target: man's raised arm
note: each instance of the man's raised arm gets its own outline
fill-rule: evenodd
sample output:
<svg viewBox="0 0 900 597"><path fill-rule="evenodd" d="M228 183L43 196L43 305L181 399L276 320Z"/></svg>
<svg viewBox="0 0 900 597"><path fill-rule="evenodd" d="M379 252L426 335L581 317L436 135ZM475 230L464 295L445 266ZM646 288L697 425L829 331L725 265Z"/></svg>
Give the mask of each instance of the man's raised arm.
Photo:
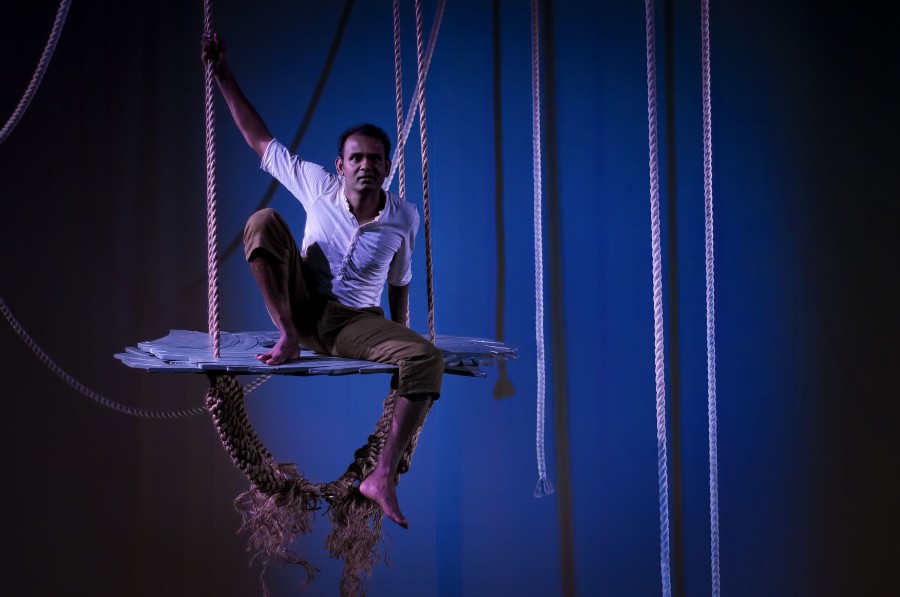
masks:
<svg viewBox="0 0 900 597"><path fill-rule="evenodd" d="M235 78L228 65L225 56L225 48L217 34L203 37L202 56L204 63L208 62L213 65L213 71L218 85L225 99L235 122L248 144L261 158L273 137L264 122L243 94Z"/></svg>

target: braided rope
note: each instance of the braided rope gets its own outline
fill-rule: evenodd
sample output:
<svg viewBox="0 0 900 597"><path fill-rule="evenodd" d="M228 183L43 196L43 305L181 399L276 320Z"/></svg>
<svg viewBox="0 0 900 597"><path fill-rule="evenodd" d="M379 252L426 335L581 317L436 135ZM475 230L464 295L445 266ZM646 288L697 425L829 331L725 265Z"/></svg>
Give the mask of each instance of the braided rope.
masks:
<svg viewBox="0 0 900 597"><path fill-rule="evenodd" d="M417 102L419 113L419 128L421 143L422 165L423 205L425 242L426 278L429 336L430 343L434 344L435 340L434 291L430 204L427 129L425 99L425 87L424 83L426 75L425 64L425 52L422 16L422 0L415 0L416 35L418 75L419 82Z"/></svg>
<svg viewBox="0 0 900 597"><path fill-rule="evenodd" d="M539 479L534 492L535 498L553 493L554 489L547 476L544 441L546 388L545 369L543 262L542 217L542 174L541 141L540 64L539 31L539 0L531 0L531 15L532 35L531 42L532 74L532 115L533 169L534 191L533 201L535 296L536 307L535 326L537 356L536 453Z"/></svg>
<svg viewBox="0 0 900 597"><path fill-rule="evenodd" d="M236 465L250 479L251 487L235 499L235 506L242 516L241 531L250 534L250 547L267 560L273 556L285 562L302 565L311 579L317 569L291 548L297 535L311 532L314 512L326 501L332 526L326 539L326 547L332 557L343 559L345 564L340 585L342 595L364 595L367 579L380 558L379 550L383 515L378 505L361 495L356 485L368 476L376 466L391 427L397 392L393 391L385 398L383 410L366 444L356 450L353 461L341 477L329 483L308 481L291 463L277 463L258 437L248 419L241 386L232 375L211 375L206 404L224 446ZM409 470L412 456L419 436L417 431L402 457L394 481Z"/></svg>
<svg viewBox="0 0 900 597"><path fill-rule="evenodd" d="M205 72L205 122L206 144L207 220L207 255L208 277L208 321L209 333L213 347L213 355L217 360L220 356L219 301L218 258L217 253L218 237L217 220L216 181L215 111L213 85L214 78L212 62L207 62ZM204 33L212 36L212 15L211 0L204 0Z"/></svg>
<svg viewBox="0 0 900 597"><path fill-rule="evenodd" d="M213 377L206 399L206 408L212 417L224 446L236 464L250 479L258 487L263 491L275 494L282 486L282 481L274 472L274 463L271 453L264 447L249 422L243 400L242 388L233 375L219 375Z"/></svg>
<svg viewBox="0 0 900 597"><path fill-rule="evenodd" d="M31 102L43 78L54 52L61 33L71 4L71 0L61 0L50 35L46 43L38 64L27 88L14 111L0 131L0 144L6 139L21 119Z"/></svg>
<svg viewBox="0 0 900 597"><path fill-rule="evenodd" d="M55 374L77 391L99 404L120 413L141 418L154 419L176 419L199 415L204 413L205 409L201 407L185 410L163 411L147 410L125 405L109 399L90 389L85 386L64 370L35 342L14 316L1 296L0 298L0 310L13 330L33 353Z"/></svg>
<svg viewBox="0 0 900 597"><path fill-rule="evenodd" d="M377 504L362 496L357 487L375 468L391 428L397 392L393 389L385 399L382 412L367 443L354 452L354 459L340 479L326 483L309 481L290 463L276 463L251 426L244 407L244 396L271 376L259 376L243 394L234 376L212 374L206 403L223 444L235 463L251 482L251 487L234 501L242 517L241 531L249 534L250 547L267 560L273 556L285 562L302 565L311 579L317 569L291 548L297 535L311 532L314 512L321 507L323 500L328 504L327 516L333 522L325 543L332 558L341 558L345 564L340 583L341 595L365 595L368 579L379 560L383 514ZM418 428L403 454L394 479L397 484L400 476L408 471L422 427Z"/></svg>
<svg viewBox="0 0 900 597"><path fill-rule="evenodd" d="M393 0L393 20L395 81L395 90L398 139L402 136L404 122L403 117L402 76L401 47L400 8L400 0ZM398 163L397 169L398 175L398 191L401 197L406 197L406 187L404 147L399 141L395 157Z"/></svg>
<svg viewBox="0 0 900 597"><path fill-rule="evenodd" d="M392 158L392 164L390 172L383 185L385 191L389 188L398 167L397 153L404 148L417 112L418 100L425 82L431 63L447 0L439 0L428 41L424 59L424 70L420 68L415 92L410 101L410 107L407 113L402 132L399 136Z"/></svg>
<svg viewBox="0 0 900 597"><path fill-rule="evenodd" d="M314 512L317 508L320 491L318 486L309 482L290 464L276 463L256 434L247 417L241 385L233 375L210 375L211 386L206 396L206 405L224 446L234 462L251 481L251 488L237 497L234 504L242 517L241 531L249 532L251 548L264 555L265 561L274 556L286 562L302 565L311 579L316 569L290 548L296 535L310 531Z"/></svg>
<svg viewBox="0 0 900 597"><path fill-rule="evenodd" d="M398 140L402 137L404 121L403 116L402 87L401 33L400 20L400 0L393 0L393 24L395 71L395 104L397 119ZM398 192L401 197L406 197L405 146L399 142L394 155L397 162L398 182ZM404 318L404 326L410 327L409 309L407 308ZM433 51L433 45L430 46Z"/></svg>
<svg viewBox="0 0 900 597"><path fill-rule="evenodd" d="M330 504L327 514L333 525L326 539L326 546L332 558L341 558L345 565L340 584L341 595L365 595L366 583L380 557L379 550L383 518L383 514L378 505L364 497L355 486L356 482L365 479L375 467L390 431L397 395L396 391L391 391L385 399L382 413L376 423L375 429L366 443L355 452L353 461L343 475L337 480L324 486L323 490ZM398 467L398 475L408 470L412 447L408 448Z"/></svg>
<svg viewBox="0 0 900 597"><path fill-rule="evenodd" d="M668 493L666 435L664 340L663 317L659 182L658 161L656 74L655 63L655 33L653 0L645 0L648 110L649 163L650 175L652 267L655 345L656 404L660 538L662 589L663 597L671 597Z"/></svg>
<svg viewBox="0 0 900 597"><path fill-rule="evenodd" d="M709 449L710 522L711 546L711 571L712 597L720 597L719 545L718 469L717 446L717 422L715 352L715 307L714 242L713 217L711 87L709 0L701 0L702 75L703 129L704 161L704 192L706 268L707 350Z"/></svg>

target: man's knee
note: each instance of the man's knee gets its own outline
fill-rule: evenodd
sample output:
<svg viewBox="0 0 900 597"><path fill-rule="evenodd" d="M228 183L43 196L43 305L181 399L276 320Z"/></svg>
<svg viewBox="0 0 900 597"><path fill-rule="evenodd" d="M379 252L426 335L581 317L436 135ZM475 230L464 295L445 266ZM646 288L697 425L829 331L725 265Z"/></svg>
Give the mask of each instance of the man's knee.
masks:
<svg viewBox="0 0 900 597"><path fill-rule="evenodd" d="M443 373L444 367L444 359L443 352L435 346L423 338L421 341L411 342L403 351L405 360L416 363L418 368L423 369L428 369Z"/></svg>
<svg viewBox="0 0 900 597"><path fill-rule="evenodd" d="M259 250L263 250L276 257L280 254L291 238L289 228L281 215L272 208L264 208L251 215L245 226L243 236L245 255L248 261Z"/></svg>
<svg viewBox="0 0 900 597"><path fill-rule="evenodd" d="M264 208L252 214L248 219L245 225L244 232L244 242L246 243L249 237L262 232L282 228L286 225L282 217L278 212L271 208Z"/></svg>
<svg viewBox="0 0 900 597"><path fill-rule="evenodd" d="M410 398L419 397L430 397L435 399L440 395L440 391L444 369L444 356L442 351L428 342L418 343L413 353L400 366L400 377L399 390L401 394Z"/></svg>
<svg viewBox="0 0 900 597"><path fill-rule="evenodd" d="M434 371L436 375L442 375L445 367L443 351L428 342L423 361Z"/></svg>

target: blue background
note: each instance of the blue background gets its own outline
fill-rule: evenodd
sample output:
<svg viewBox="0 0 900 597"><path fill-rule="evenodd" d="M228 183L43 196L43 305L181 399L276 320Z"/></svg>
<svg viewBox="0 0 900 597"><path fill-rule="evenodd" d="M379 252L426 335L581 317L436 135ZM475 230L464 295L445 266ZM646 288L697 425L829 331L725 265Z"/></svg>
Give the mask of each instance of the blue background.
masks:
<svg viewBox="0 0 900 597"><path fill-rule="evenodd" d="M541 19L548 381L547 463L557 494L536 500L534 291L529 8L525 0L500 0L497 37L492 2L449 0L428 80L427 105L438 333L497 337L520 349L506 370L516 393L496 400L497 370L486 380L448 377L399 492L411 530L386 525L391 566L376 567L369 595L654 595L660 592L655 425L644 11L639 2L543 2ZM897 373L897 304L898 50L883 34L900 24L896 7L764 0L712 5L712 52L722 589L726 595L887 595L896 570L900 468L892 433L900 419ZM110 355L175 328L206 329L204 147L199 2L75 2L46 78L25 118L0 148L0 192L4 206L2 296L33 337L67 370L100 393L149 409L200 406L207 385L202 377L152 375L124 368ZM259 566L251 567L230 501L246 486L205 418L158 423L127 418L89 404L51 375L11 333L0 334L9 385L1 431L7 476L2 567L10 595L257 595ZM672 0L656 6L674 594L710 593L699 4ZM313 94L345 3L268 1L258 3L216 2L214 20L243 89L279 140L289 143ZM339 476L374 425L389 381L386 376L274 379L248 398L249 416L272 454L320 480ZM358 121L377 122L395 136L391 5L386 2L355 2L332 70L298 153L331 169L340 130ZM217 119L221 243L236 235L270 183L219 101ZM50 1L3 8L1 116L12 112L37 60L57 7ZM244 262L234 255L222 265L222 329L263 329L272 326ZM335 595L341 568L323 550L325 519L297 546L322 572L303 590L301 571L272 565L265 576L274 594ZM415 83L413 3L403 2L405 109ZM412 291L412 326L425 331L424 242L420 231ZM422 204L416 126L407 150L409 200ZM281 189L272 201L301 235L303 209ZM437 2L426 1L428 28Z"/></svg>

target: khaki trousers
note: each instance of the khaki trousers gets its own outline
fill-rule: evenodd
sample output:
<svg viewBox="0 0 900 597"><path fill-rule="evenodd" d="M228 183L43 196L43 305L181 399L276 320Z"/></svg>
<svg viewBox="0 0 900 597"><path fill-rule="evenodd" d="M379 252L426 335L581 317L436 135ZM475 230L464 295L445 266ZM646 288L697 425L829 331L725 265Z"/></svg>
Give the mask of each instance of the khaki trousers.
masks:
<svg viewBox="0 0 900 597"><path fill-rule="evenodd" d="M386 319L380 307L355 308L344 305L333 298L320 295L309 282L309 272L286 222L274 209L266 208L252 215L245 226L244 235L245 255L248 261L260 250L265 251L271 258L288 267L292 312L303 345L321 353L352 359L366 360L397 365L399 370L398 393L408 399L430 395L434 398L439 397L444 366L443 353L419 334L402 325Z"/></svg>

